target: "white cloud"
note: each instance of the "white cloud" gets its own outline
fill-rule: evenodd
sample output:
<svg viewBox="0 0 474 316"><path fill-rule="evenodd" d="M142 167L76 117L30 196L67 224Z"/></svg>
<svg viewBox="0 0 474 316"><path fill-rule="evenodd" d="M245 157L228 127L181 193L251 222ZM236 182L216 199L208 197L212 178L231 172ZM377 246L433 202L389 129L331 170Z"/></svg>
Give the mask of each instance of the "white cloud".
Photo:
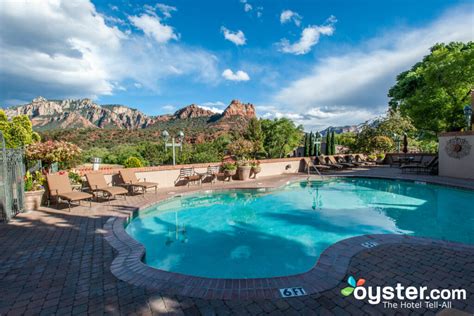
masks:
<svg viewBox="0 0 474 316"><path fill-rule="evenodd" d="M201 106L200 107L202 108L206 110L207 110L211 111L215 113L219 113L219 114L223 112L223 109L222 109L215 107L203 106L205 105Z"/></svg>
<svg viewBox="0 0 474 316"><path fill-rule="evenodd" d="M201 108L212 111L216 113L221 113L225 110L222 109L225 108L226 104L221 101L216 101L214 102L205 102L201 104L200 105Z"/></svg>
<svg viewBox="0 0 474 316"><path fill-rule="evenodd" d="M171 13L177 11L177 8L173 6L167 5L162 3L158 3L154 6L161 12L165 18L171 18Z"/></svg>
<svg viewBox="0 0 474 316"><path fill-rule="evenodd" d="M300 26L302 17L296 12L289 10L285 10L281 12L280 17L280 23L283 24L287 23L292 21L295 25L299 27Z"/></svg>
<svg viewBox="0 0 474 316"><path fill-rule="evenodd" d="M202 103L202 106L213 107L223 107L227 105L225 103L221 101L217 101L213 102L212 101L210 102L206 102Z"/></svg>
<svg viewBox="0 0 474 316"><path fill-rule="evenodd" d="M299 55L306 54L311 51L312 47L318 43L321 35L331 36L334 31L334 27L331 23L327 25L317 26L309 26L303 29L301 35L300 39L296 42L292 44L286 39L282 39L278 44L281 52L294 54Z"/></svg>
<svg viewBox="0 0 474 316"><path fill-rule="evenodd" d="M244 11L247 12L251 11L253 8L251 4L247 3L245 3L244 6Z"/></svg>
<svg viewBox="0 0 474 316"><path fill-rule="evenodd" d="M226 28L227 27L222 26L221 28L221 32L224 34L224 38L232 42L237 46L246 44L246 39L244 33L240 30L236 31L238 32L233 32Z"/></svg>
<svg viewBox="0 0 474 316"><path fill-rule="evenodd" d="M162 24L158 17L146 14L143 14L139 16L129 16L129 19L134 26L139 29L143 31L146 36L153 38L159 43L165 43L172 39L178 40L178 36L174 32L173 28L167 25Z"/></svg>
<svg viewBox="0 0 474 316"><path fill-rule="evenodd" d="M472 14L465 6L450 11L426 27L413 29L401 28L396 28L389 32L376 37L352 49L347 53L335 55L320 59L309 67L310 71L277 92L272 102L280 108L291 107L294 112L310 114L311 119L306 124L342 125L364 121L375 115L383 113L387 108L387 91L395 82L396 75L409 68L429 53L429 48L436 43L456 41L467 41L472 40Z"/></svg>
<svg viewBox="0 0 474 316"><path fill-rule="evenodd" d="M172 105L166 105L162 106L162 109L165 111L169 112L173 111L176 107Z"/></svg>
<svg viewBox="0 0 474 316"><path fill-rule="evenodd" d="M188 76L194 80L208 82L216 82L221 74L217 69L217 58L203 49L170 43L163 45L142 35L123 32L114 26L107 25L104 16L97 12L93 4L89 0L73 1L6 1L0 2L0 87L0 100L9 100L14 99L29 100L38 95L52 98L95 97L102 95L112 94L123 86L123 81L128 80L141 84L145 89L159 92L162 80L171 76ZM55 25L45 32L44 25Z"/></svg>
<svg viewBox="0 0 474 316"><path fill-rule="evenodd" d="M222 74L222 78L223 76L226 80L235 81L246 81L250 80L250 79L249 75L245 72L241 70L238 70L238 71L234 73L231 69L226 69Z"/></svg>

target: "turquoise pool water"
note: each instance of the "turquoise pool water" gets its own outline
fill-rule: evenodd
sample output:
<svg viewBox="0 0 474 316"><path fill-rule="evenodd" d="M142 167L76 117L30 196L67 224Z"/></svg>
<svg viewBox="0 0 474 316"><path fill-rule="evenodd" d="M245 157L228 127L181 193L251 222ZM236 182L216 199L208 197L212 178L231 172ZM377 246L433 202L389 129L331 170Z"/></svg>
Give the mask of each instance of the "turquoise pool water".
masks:
<svg viewBox="0 0 474 316"><path fill-rule="evenodd" d="M330 245L340 240L359 235L385 233L406 234L474 244L474 192L433 185L399 181L346 178L325 181L293 183L275 191L265 192L252 190L238 191L226 191L172 198L140 213L126 227L127 232L146 247L146 264L163 270L204 277L229 278L273 277L302 273L312 268L321 253Z"/></svg>

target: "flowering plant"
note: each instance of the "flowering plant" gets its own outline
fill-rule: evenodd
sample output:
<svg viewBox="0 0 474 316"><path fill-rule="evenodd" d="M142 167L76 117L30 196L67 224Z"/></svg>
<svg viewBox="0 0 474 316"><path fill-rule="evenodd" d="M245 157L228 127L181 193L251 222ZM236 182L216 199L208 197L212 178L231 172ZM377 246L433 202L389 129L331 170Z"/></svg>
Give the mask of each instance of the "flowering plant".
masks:
<svg viewBox="0 0 474 316"><path fill-rule="evenodd" d="M67 163L79 158L81 153L81 149L76 145L68 142L62 141L48 141L40 143L35 143L28 146L25 153L27 159L32 160L41 160L44 164L49 165L56 162L61 163Z"/></svg>
<svg viewBox="0 0 474 316"><path fill-rule="evenodd" d="M32 174L28 170L25 175L24 180L25 191L35 191L40 190L44 188L45 178L43 174L41 172L37 171Z"/></svg>
<svg viewBox="0 0 474 316"><path fill-rule="evenodd" d="M250 161L250 166L256 168L254 167L258 167L260 166L260 162L259 160L255 160L251 162Z"/></svg>

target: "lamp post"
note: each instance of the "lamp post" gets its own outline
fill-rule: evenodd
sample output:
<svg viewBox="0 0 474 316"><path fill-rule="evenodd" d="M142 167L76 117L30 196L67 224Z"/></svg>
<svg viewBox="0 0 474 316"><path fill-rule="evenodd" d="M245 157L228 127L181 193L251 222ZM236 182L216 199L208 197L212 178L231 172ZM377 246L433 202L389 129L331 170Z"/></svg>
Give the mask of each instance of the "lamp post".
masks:
<svg viewBox="0 0 474 316"><path fill-rule="evenodd" d="M400 144L401 140L399 135L395 133L393 135L394 139L397 144L397 153L400 153Z"/></svg>
<svg viewBox="0 0 474 316"><path fill-rule="evenodd" d="M466 131L472 130L471 129L471 119L473 111L470 105L466 105L464 108L464 114L466 122Z"/></svg>
<svg viewBox="0 0 474 316"><path fill-rule="evenodd" d="M167 143L170 136L170 135L166 130L162 132L162 137L164 138L165 144L165 151L166 151L168 147L172 147L173 159L173 165L176 165L176 147L179 147L181 152L182 150L182 143L184 139L184 133L181 131L179 132L177 137L178 141L177 143L175 137L170 138L172 139L171 143Z"/></svg>
<svg viewBox="0 0 474 316"><path fill-rule="evenodd" d="M314 143L315 145L315 156L319 156L321 147L321 142L322 138L320 133L316 131Z"/></svg>
<svg viewBox="0 0 474 316"><path fill-rule="evenodd" d="M93 159L92 157L92 163L93 171L98 171L100 168L101 160L102 159L98 157L94 157Z"/></svg>

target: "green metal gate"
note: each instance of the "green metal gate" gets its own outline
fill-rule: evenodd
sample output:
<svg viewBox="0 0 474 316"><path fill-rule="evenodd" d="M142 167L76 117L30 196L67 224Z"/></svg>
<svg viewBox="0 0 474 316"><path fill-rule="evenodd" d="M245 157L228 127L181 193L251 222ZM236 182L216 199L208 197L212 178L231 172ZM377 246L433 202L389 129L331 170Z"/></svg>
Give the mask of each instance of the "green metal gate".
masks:
<svg viewBox="0 0 474 316"><path fill-rule="evenodd" d="M0 161L0 221L8 222L12 217L21 212L24 211L24 177L25 173L23 157L24 150L22 148L16 149L12 149L6 148L3 135L0 131L0 144L1 148Z"/></svg>

